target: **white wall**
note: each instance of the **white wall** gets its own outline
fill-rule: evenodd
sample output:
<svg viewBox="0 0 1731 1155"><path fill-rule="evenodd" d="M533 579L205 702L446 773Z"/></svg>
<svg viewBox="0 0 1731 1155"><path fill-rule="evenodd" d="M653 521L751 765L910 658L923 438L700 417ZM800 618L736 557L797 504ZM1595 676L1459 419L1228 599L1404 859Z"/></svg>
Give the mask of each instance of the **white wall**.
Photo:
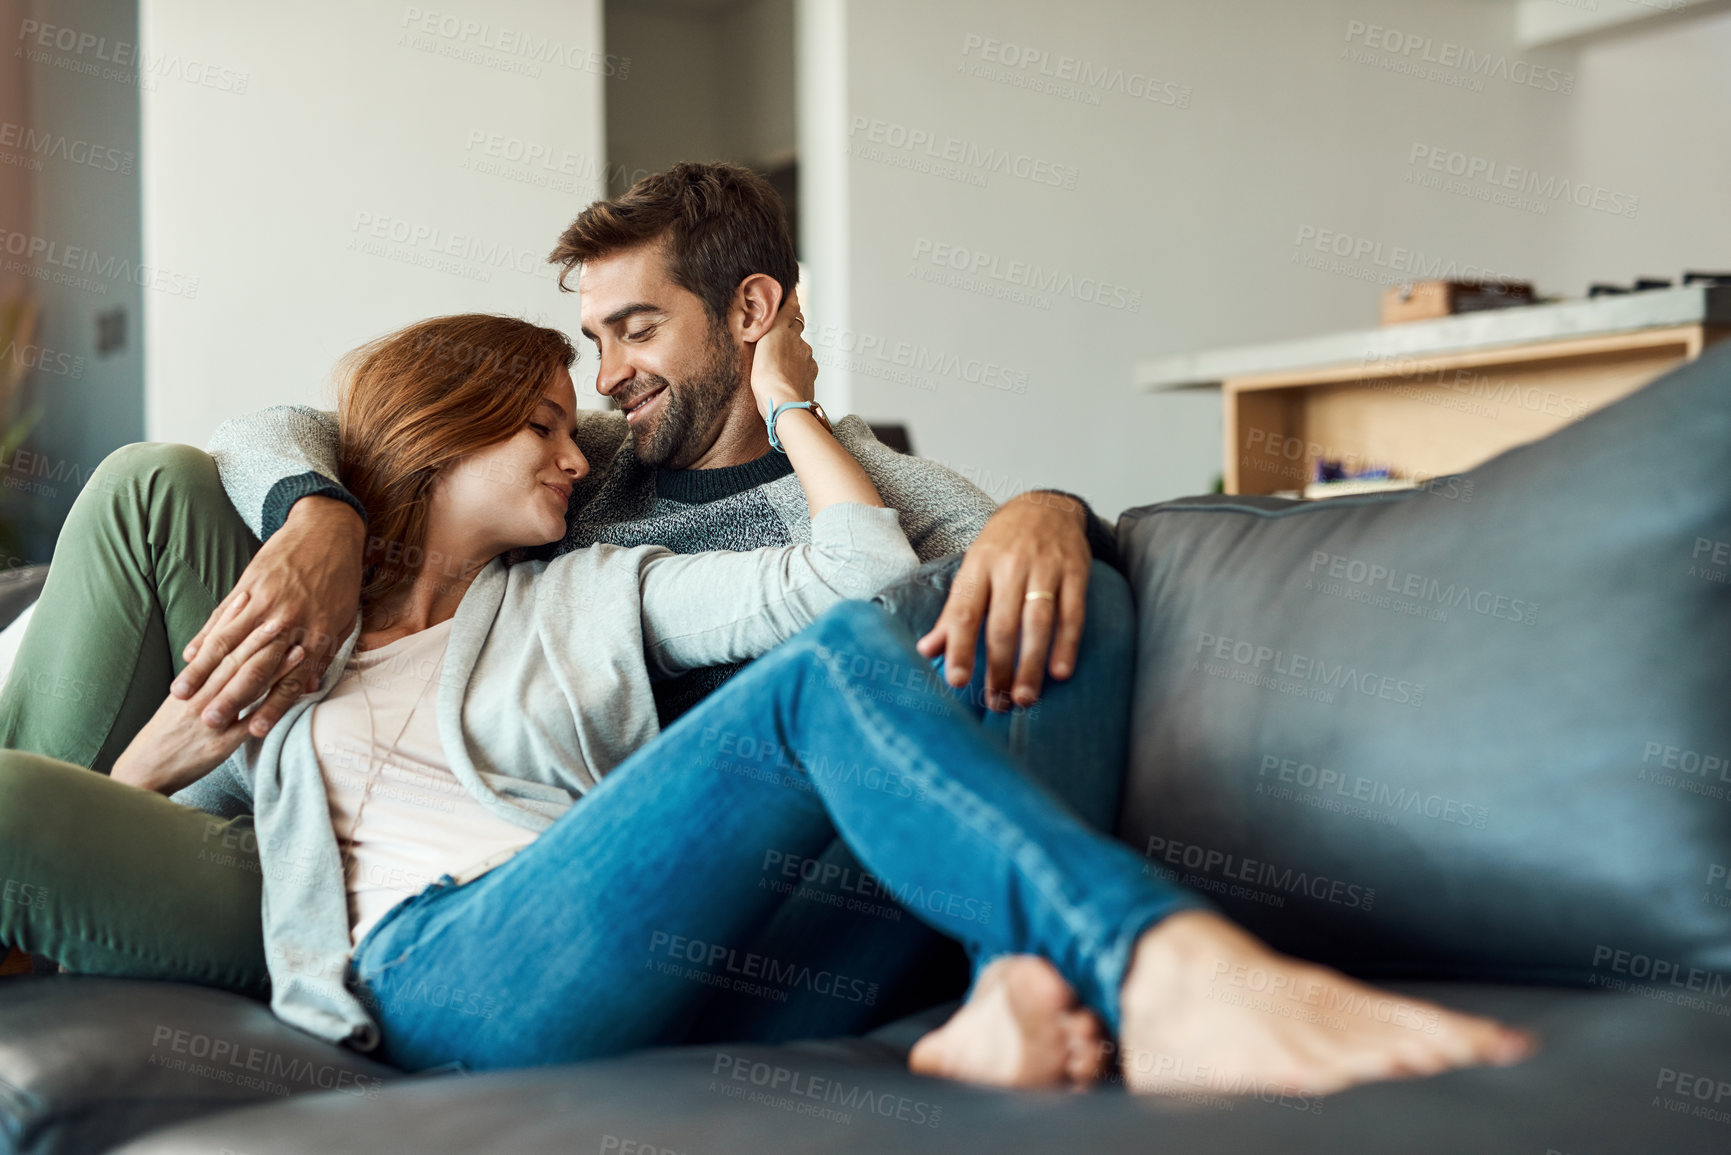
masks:
<svg viewBox="0 0 1731 1155"><path fill-rule="evenodd" d="M604 162L601 91L609 64L602 55L599 0L503 0L422 6L383 0L315 0L293 5L239 5L212 0L143 0L140 21L144 50L157 59L179 61L182 75L144 92L144 249L148 263L176 275L168 290L147 293L147 432L151 438L201 443L223 419L267 404L327 401L329 369L342 352L416 318L459 311L506 311L576 332L577 298L557 293L547 256L562 228L596 193Z"/></svg>
<svg viewBox="0 0 1731 1155"><path fill-rule="evenodd" d="M1731 28L1731 11L1688 20L1659 22L1583 45L1578 57L1581 86L1568 123L1568 168L1582 179L1640 199L1633 216L1590 211L1569 213L1570 230L1555 255L1557 276L1563 283L1578 286L1590 280L1630 281L1641 275L1677 277L1686 269L1731 272Z"/></svg>
<svg viewBox="0 0 1731 1155"><path fill-rule="evenodd" d="M1037 484L1080 490L1104 512L1208 489L1221 466L1217 395L1139 395L1128 382L1133 361L1152 355L1374 326L1382 284L1406 278L1386 264L1397 247L1461 272L1475 269L1534 278L1542 290L1579 295L1589 280L1717 261L1722 266L1727 154L1714 132L1731 114L1724 29L1699 23L1575 51L1516 48L1513 3L1448 0L1347 2L1102 0L1080 5L1006 4L993 0L802 0L807 27L832 5L845 4L846 100L819 125L802 125L802 167L831 165L844 148L850 234L842 250L847 288L813 304L813 325L830 387L870 420L908 420L917 451L971 473L999 498ZM1646 197L1633 220L1570 204L1495 204L1482 180L1455 192L1409 183L1415 146L1475 158ZM1041 308L918 278L938 274L937 245L950 245L1005 271L1024 263L1117 286L1109 308L1053 293ZM1039 71L981 60L987 38L1044 54L1048 70L1068 70L1061 57L1157 79L1155 101L1107 90L1079 101L1026 87ZM916 130L963 151L996 149L1049 166L1071 189L960 164L945 172L918 171L925 149L894 146ZM1343 262L1313 248L1326 230L1369 253ZM1488 75L1469 74L1454 62L1464 51L1492 61ZM977 367L1024 394L968 381ZM871 128L849 134L859 116L884 125L881 144ZM1399 31L1398 51L1372 25Z"/></svg>

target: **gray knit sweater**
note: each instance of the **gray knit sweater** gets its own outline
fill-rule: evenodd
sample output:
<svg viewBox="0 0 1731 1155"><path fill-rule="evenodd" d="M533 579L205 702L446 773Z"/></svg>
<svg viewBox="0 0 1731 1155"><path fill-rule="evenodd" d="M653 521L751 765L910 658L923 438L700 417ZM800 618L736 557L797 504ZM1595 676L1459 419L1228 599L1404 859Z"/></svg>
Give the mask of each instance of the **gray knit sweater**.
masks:
<svg viewBox="0 0 1731 1155"><path fill-rule="evenodd" d="M669 471L639 463L621 413L584 410L576 414L577 442L591 470L575 487L568 514L566 538L545 553L550 557L596 543L632 546L656 543L678 553L752 549L810 542L810 520L805 494L786 456L772 452L742 465L718 469ZM336 415L310 407L278 406L228 421L217 431L208 446L233 505L262 541L281 527L294 501L309 494L336 497L361 507L338 483ZM902 530L922 563L968 547L996 507L991 498L961 476L933 462L895 452L878 442L862 419L851 415L836 424L835 435L863 467L888 507L899 511ZM725 681L739 666L722 664L655 686L663 726Z"/></svg>
<svg viewBox="0 0 1731 1155"><path fill-rule="evenodd" d="M592 544L659 544L679 554L719 549L743 550L811 541L807 499L786 457L772 452L747 464L720 469L668 471L638 463L623 414L584 410L577 414L577 442L591 468L572 493L566 539L551 551L554 555ZM208 446L232 503L262 541L281 527L295 499L312 494L340 497L359 507L338 482L336 415L310 407L278 406L231 420L218 429ZM935 463L895 452L877 441L864 421L853 415L836 424L836 437L862 465L887 506L900 512L902 528L922 562L968 547L995 508L992 498L959 475Z"/></svg>

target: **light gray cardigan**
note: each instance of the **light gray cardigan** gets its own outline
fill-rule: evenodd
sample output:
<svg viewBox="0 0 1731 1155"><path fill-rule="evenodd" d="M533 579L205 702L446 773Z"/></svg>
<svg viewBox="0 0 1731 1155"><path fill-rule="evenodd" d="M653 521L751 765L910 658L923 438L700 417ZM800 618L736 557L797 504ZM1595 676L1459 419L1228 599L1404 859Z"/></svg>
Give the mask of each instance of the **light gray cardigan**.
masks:
<svg viewBox="0 0 1731 1155"><path fill-rule="evenodd" d="M678 556L658 546L591 545L548 561L490 563L472 582L455 615L436 701L439 734L454 775L485 808L517 826L543 831L583 793L659 732L651 679L702 666L749 660L791 636L842 599L867 597L917 565L894 511L843 502L811 519L811 544ZM322 1039L372 1051L380 1030L345 982L351 942L344 875L311 733L311 709L338 680L360 633L356 625L317 689L297 702L264 739L250 741L222 766L173 797L221 816L253 812L263 875L263 927L275 1014Z"/></svg>

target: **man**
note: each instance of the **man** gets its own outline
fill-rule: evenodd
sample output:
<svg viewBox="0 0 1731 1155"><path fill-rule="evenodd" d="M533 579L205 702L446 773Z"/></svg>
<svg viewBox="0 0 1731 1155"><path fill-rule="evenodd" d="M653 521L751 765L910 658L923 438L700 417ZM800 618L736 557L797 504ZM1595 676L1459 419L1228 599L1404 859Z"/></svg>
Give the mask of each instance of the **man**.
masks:
<svg viewBox="0 0 1731 1155"><path fill-rule="evenodd" d="M601 356L595 387L623 412L585 415L579 433L592 470L574 494L566 549L596 542L630 545L654 542L679 551L786 544L805 535L803 500L785 457L772 451L747 385L752 349L727 331L729 301L743 276L766 271L791 295L798 273L782 207L766 181L736 166L685 164L645 179L619 199L592 204L563 235L550 260L562 266L561 287L582 266L583 329ZM1111 533L1077 498L1050 490L1025 494L997 509L985 494L950 470L885 450L856 419L838 430L895 509L922 561L969 549L930 642L942 642L949 681L965 686L973 671L978 626L986 624L985 688L993 708L1035 703L1047 668L1060 680L1072 671L1085 616L1090 547L1108 561L1116 553ZM198 637L177 694L207 686L213 672L269 617L281 618L282 634L219 684L212 696L212 723L231 719L283 672L268 665L287 651L297 630L324 643L309 671L317 675L353 613L363 527L339 502L350 500L334 482L334 417L302 409L277 409L227 424L211 443L226 490L266 546ZM282 712L272 704L256 715L253 733L265 731ZM672 711L698 697L687 687Z"/></svg>

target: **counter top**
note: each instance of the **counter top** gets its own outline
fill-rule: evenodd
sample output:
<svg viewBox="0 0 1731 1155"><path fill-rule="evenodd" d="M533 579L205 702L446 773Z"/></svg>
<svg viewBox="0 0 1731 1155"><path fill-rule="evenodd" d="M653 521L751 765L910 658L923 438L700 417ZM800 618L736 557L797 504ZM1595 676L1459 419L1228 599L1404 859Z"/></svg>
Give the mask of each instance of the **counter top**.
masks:
<svg viewBox="0 0 1731 1155"><path fill-rule="evenodd" d="M1299 340L1245 346L1145 359L1135 364L1133 380L1137 390L1159 391L1218 387L1223 379L1266 373L1459 353L1496 347L1617 334L1644 329L1692 325L1731 326L1731 285L1695 285L1682 288L1645 291L1549 305L1523 306L1469 313L1430 321L1411 322Z"/></svg>

